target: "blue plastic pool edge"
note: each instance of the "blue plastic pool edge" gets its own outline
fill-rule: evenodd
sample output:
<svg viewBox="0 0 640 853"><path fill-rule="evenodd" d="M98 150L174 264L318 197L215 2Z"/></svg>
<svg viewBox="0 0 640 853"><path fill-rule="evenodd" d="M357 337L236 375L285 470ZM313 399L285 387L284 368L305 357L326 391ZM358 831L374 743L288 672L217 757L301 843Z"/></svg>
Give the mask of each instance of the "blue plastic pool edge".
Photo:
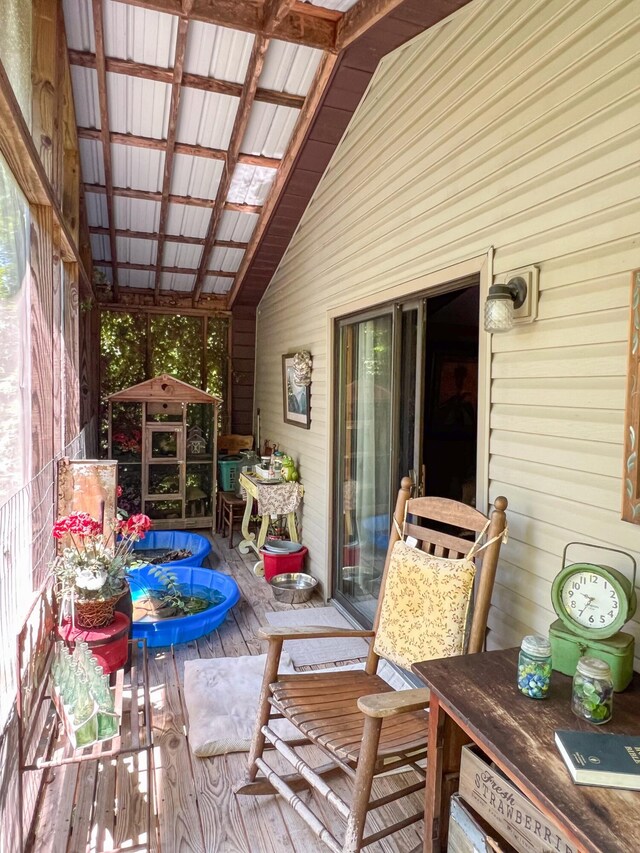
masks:
<svg viewBox="0 0 640 853"><path fill-rule="evenodd" d="M171 571L177 575L179 583L186 586L198 586L216 590L226 598L223 602L200 613L151 622L132 622L132 639L145 639L149 647L167 646L191 641L211 632L221 624L229 610L239 601L240 592L234 579L215 570L195 567L178 567L174 564L162 564L171 566ZM147 565L131 571L130 576L131 593L134 602L148 590L163 589L163 585L148 572L156 567Z"/></svg>
<svg viewBox="0 0 640 853"><path fill-rule="evenodd" d="M165 566L176 567L200 567L211 551L211 542L205 537L199 534L191 532L168 530L152 531L148 531L144 539L134 543L133 549L134 555L137 550L152 550L156 549L179 550L186 549L192 551L192 555L183 559L161 564Z"/></svg>

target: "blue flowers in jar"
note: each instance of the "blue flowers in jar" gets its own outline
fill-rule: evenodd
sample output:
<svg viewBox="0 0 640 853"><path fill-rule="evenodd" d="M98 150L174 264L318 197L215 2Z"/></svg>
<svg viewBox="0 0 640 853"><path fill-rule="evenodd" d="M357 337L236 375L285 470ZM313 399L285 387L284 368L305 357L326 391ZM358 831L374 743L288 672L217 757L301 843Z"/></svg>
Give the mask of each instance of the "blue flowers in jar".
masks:
<svg viewBox="0 0 640 853"><path fill-rule="evenodd" d="M529 698L542 699L547 696L550 684L552 667L551 656L551 647L548 638L537 635L527 635L522 641L518 660L517 685L520 692Z"/></svg>

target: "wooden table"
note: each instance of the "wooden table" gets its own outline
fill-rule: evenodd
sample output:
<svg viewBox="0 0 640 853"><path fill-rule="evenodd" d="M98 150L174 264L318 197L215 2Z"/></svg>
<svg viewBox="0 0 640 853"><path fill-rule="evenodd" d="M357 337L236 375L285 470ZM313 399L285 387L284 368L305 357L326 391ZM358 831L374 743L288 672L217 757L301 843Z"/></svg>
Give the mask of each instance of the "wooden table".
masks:
<svg viewBox="0 0 640 853"><path fill-rule="evenodd" d="M262 514L261 526L257 538L249 529L253 499L259 500L260 489L270 489L277 488L280 483L273 483L245 473L240 473L239 482L249 496L247 500L241 527L243 539L238 546L240 553L247 554L251 548L260 558L260 550L264 544L268 530L270 515L266 513ZM288 531L292 542L299 542L296 523L296 513L293 511L286 514ZM262 558L254 567L254 572L258 575L264 575L264 568ZM303 494L303 486L298 483L301 499Z"/></svg>
<svg viewBox="0 0 640 853"><path fill-rule="evenodd" d="M544 700L532 700L519 693L515 685L518 649L509 649L415 664L413 669L431 690L426 798L424 851L431 853L445 849L449 799L457 787L456 773L459 769L461 745L474 741L512 782L584 853L638 853L640 849L640 792L574 785L554 742L555 729L567 729L640 735L640 676L636 673L630 687L623 693L614 695L612 722L598 728L578 719L570 709L571 679L554 671L549 696Z"/></svg>

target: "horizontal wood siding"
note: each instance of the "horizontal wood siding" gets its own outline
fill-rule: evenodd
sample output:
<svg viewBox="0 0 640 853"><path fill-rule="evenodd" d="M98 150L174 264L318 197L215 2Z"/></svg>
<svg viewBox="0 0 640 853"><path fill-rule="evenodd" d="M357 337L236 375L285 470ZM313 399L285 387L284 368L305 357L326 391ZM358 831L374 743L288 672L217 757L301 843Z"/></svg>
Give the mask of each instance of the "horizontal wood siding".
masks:
<svg viewBox="0 0 640 853"><path fill-rule="evenodd" d="M553 617L548 593L567 540L582 539L628 549L638 556L638 529L620 520L623 419L630 270L638 265L638 226L640 107L638 95L640 8L623 0L555 0L532 4L526 0L485 0L473 3L384 59L334 156L258 309L257 404L261 408L263 433L297 457L305 486L304 539L311 551L311 569L328 584L325 544L330 528L327 507L328 402L334 382L327 374L328 313L352 302L405 284L407 293L417 290L422 276L495 247L494 276L534 263L541 269L538 320L492 340L489 497L504 493L510 499L511 537L501 565L490 618L492 646L515 644L527 630L545 631ZM282 424L280 355L301 348L312 350L313 358L310 432Z"/></svg>

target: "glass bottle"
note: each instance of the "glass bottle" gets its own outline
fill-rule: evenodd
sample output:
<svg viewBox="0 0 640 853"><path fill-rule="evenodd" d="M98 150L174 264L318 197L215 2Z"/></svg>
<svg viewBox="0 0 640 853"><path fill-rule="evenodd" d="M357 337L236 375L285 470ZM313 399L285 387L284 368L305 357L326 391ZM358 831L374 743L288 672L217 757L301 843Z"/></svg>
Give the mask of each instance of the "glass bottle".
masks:
<svg viewBox="0 0 640 853"><path fill-rule="evenodd" d="M613 687L610 665L599 658L591 657L582 657L578 662L572 688L572 710L579 717L597 725L610 721L612 715Z"/></svg>
<svg viewBox="0 0 640 853"><path fill-rule="evenodd" d="M93 742L97 739L97 716L95 713L95 703L89 691L87 681L82 673L78 679L75 699L72 710L73 722L75 732L76 744L78 748L85 746Z"/></svg>
<svg viewBox="0 0 640 853"><path fill-rule="evenodd" d="M528 635L523 638L518 660L517 686L520 692L531 698L542 699L547 696L550 683L552 666L551 657L551 647L548 638L538 635Z"/></svg>
<svg viewBox="0 0 640 853"><path fill-rule="evenodd" d="M115 712L114 696L109 686L108 676L103 674L102 667L96 666L94 672L94 697L98 707L98 718L97 722L98 738L103 739L109 738L114 736L118 733L119 725L118 715Z"/></svg>

